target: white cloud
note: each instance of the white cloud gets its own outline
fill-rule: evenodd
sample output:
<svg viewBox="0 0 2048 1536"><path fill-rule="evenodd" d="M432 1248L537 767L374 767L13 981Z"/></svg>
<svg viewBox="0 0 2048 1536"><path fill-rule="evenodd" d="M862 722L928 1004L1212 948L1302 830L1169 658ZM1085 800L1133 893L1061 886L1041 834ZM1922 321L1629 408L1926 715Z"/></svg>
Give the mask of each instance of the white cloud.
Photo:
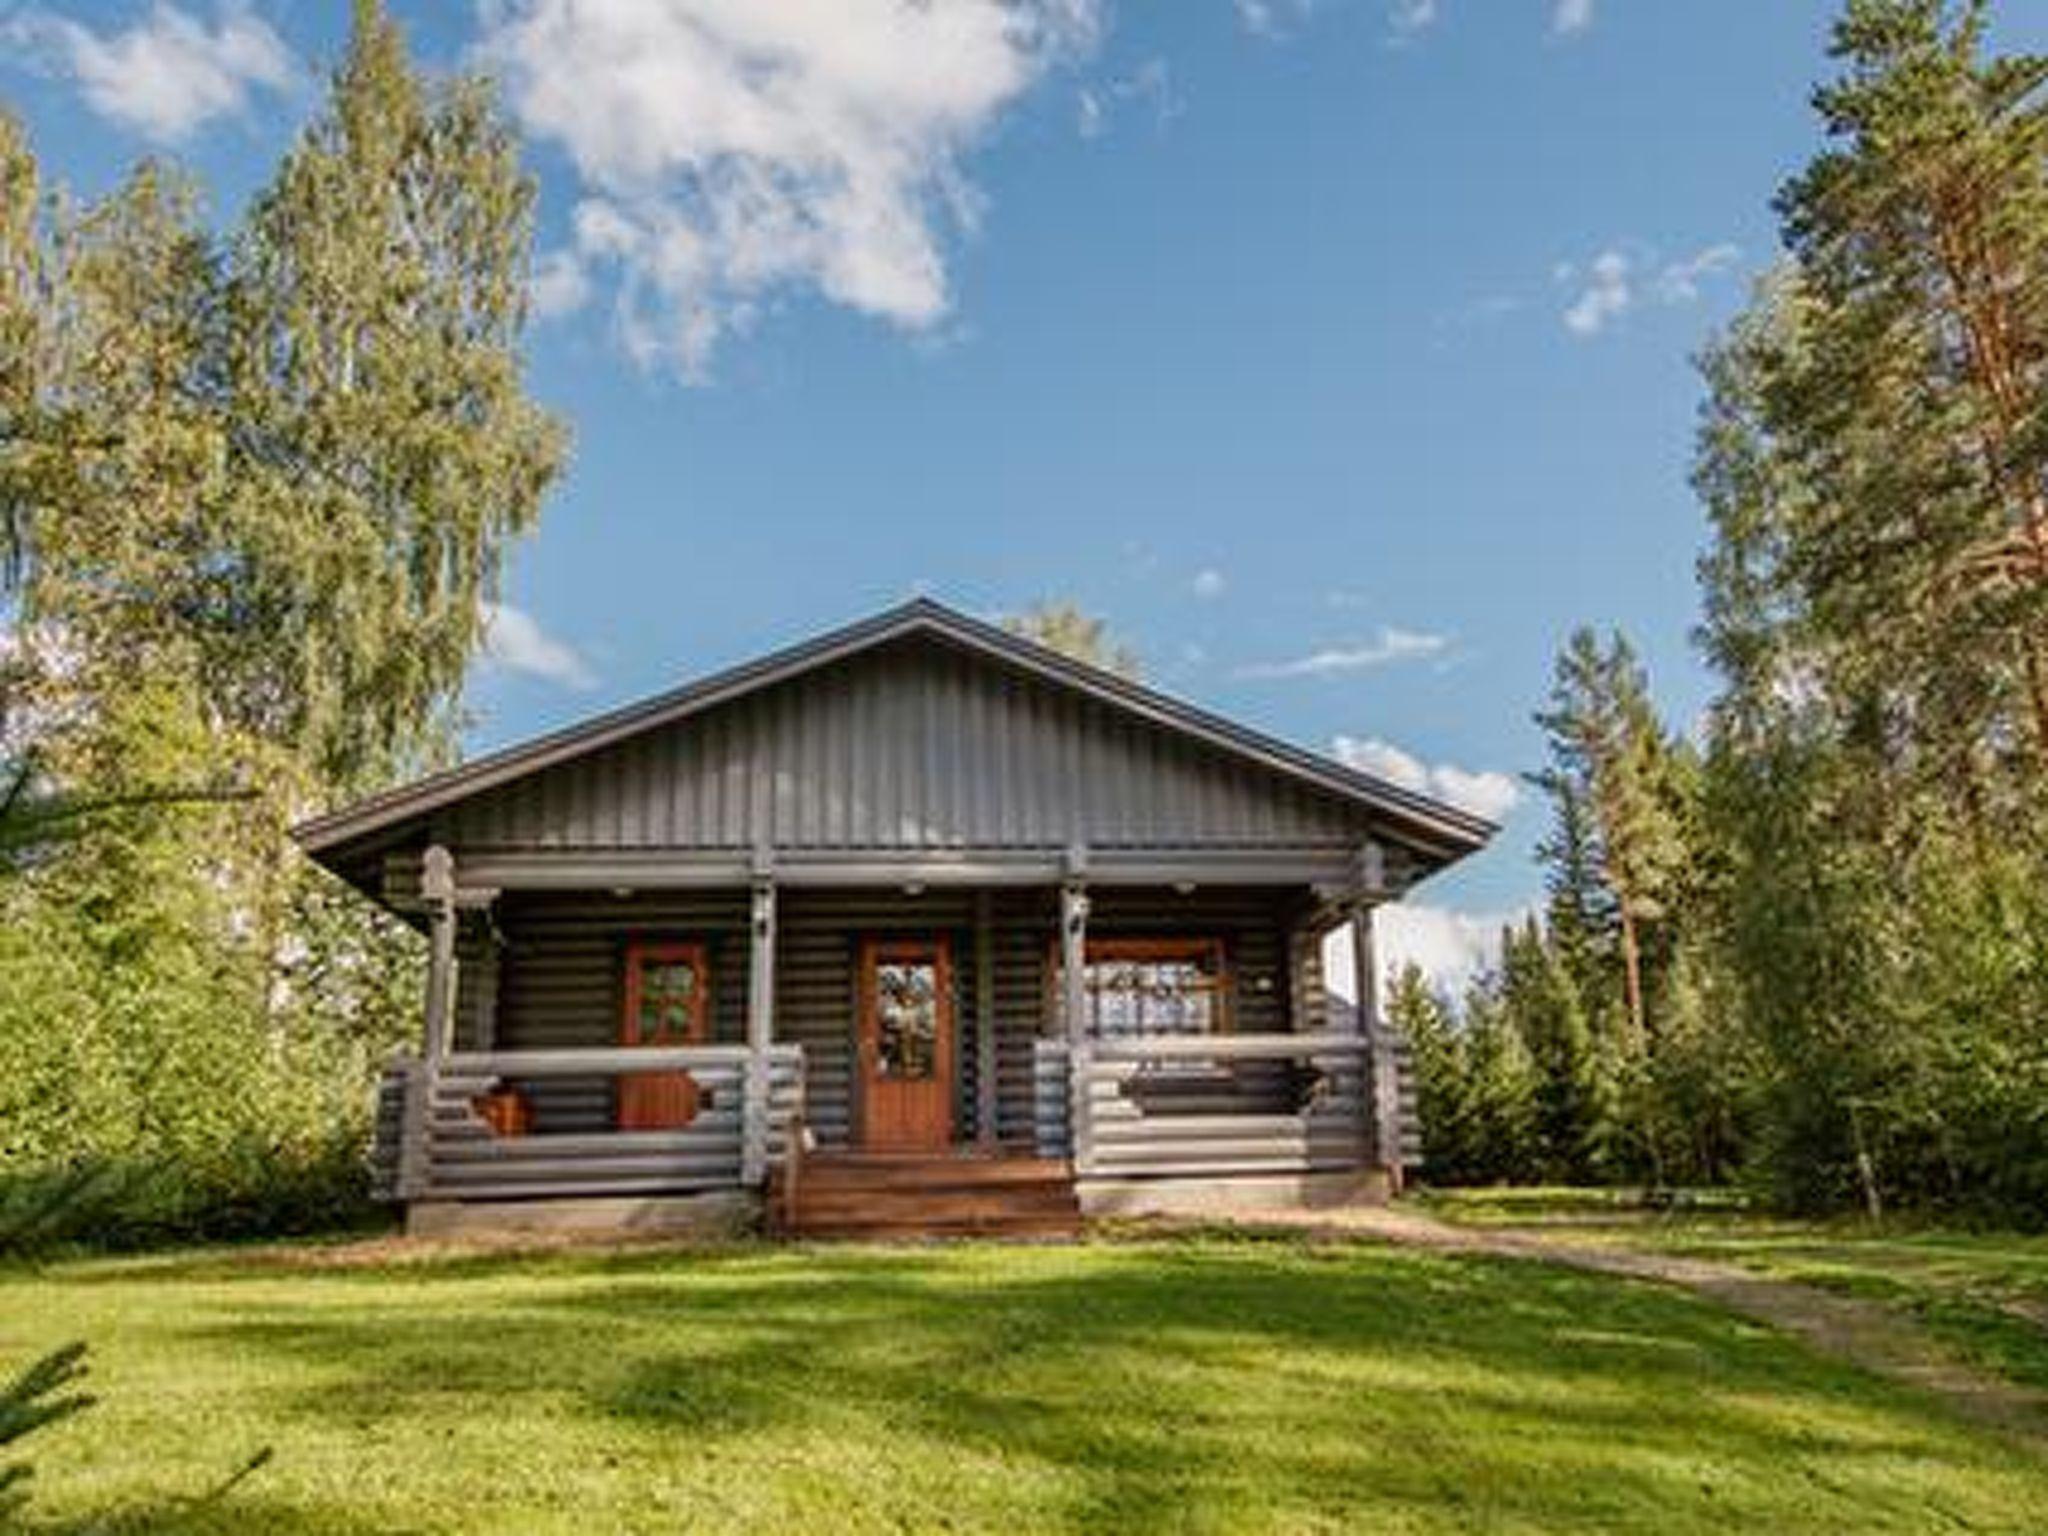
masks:
<svg viewBox="0 0 2048 1536"><path fill-rule="evenodd" d="M1106 130L1109 108L1105 91L1097 87L1083 86L1076 93L1076 130L1082 138L1090 139L1098 137Z"/></svg>
<svg viewBox="0 0 2048 1536"><path fill-rule="evenodd" d="M1227 580L1222 571L1214 568L1205 568L1196 574L1191 583L1191 591L1195 597L1205 600L1211 600L1221 596L1227 588Z"/></svg>
<svg viewBox="0 0 2048 1536"><path fill-rule="evenodd" d="M557 250L543 254L536 262L529 287L529 298L534 315L541 320L557 318L580 310L591 296L591 282L584 261L572 250Z"/></svg>
<svg viewBox="0 0 2048 1536"><path fill-rule="evenodd" d="M1379 907L1375 913L1374 936L1383 986L1408 963L1418 965L1435 986L1455 996L1472 980L1498 963L1502 929L1526 920L1527 911L1492 914L1475 914L1403 901ZM1339 927L1324 943L1324 966L1331 990L1349 1001L1355 1001L1351 937L1348 924Z"/></svg>
<svg viewBox="0 0 2048 1536"><path fill-rule="evenodd" d="M1700 301L1703 281L1729 272L1741 258L1740 246L1725 242L1707 247L1689 258L1667 264L1658 275L1657 288L1660 299L1667 304L1688 304Z"/></svg>
<svg viewBox="0 0 2048 1536"><path fill-rule="evenodd" d="M1234 0L1235 9L1241 26L1249 33L1271 40L1285 39L1299 25L1308 19L1316 4L1316 0Z"/></svg>
<svg viewBox="0 0 2048 1536"><path fill-rule="evenodd" d="M1595 336L1648 300L1669 308L1699 303L1705 283L1730 272L1742 256L1739 246L1724 242L1704 248L1691 256L1658 264L1653 253L1632 252L1619 246L1604 250L1582 269L1574 263L1561 263L1553 273L1558 283L1575 290L1577 295L1562 315L1567 329L1580 336Z"/></svg>
<svg viewBox="0 0 2048 1536"><path fill-rule="evenodd" d="M1552 31L1559 35L1572 35L1588 30L1593 24L1595 17L1595 0L1555 0L1552 16Z"/></svg>
<svg viewBox="0 0 2048 1536"><path fill-rule="evenodd" d="M584 692L597 686L598 678L583 657L570 645L546 632L532 615L514 605L500 603L484 605L484 653L488 660L505 670Z"/></svg>
<svg viewBox="0 0 2048 1536"><path fill-rule="evenodd" d="M1388 0L1388 23L1391 37L1396 41L1403 41L1413 38L1430 29L1438 21L1440 14L1438 0Z"/></svg>
<svg viewBox="0 0 2048 1536"><path fill-rule="evenodd" d="M1154 57L1143 62L1132 73L1079 87L1076 100L1077 130L1083 138L1096 138L1106 132L1119 108L1135 104L1148 112L1156 130L1162 132L1184 108L1174 90L1170 66L1163 58Z"/></svg>
<svg viewBox="0 0 2048 1536"><path fill-rule="evenodd" d="M1242 678L1290 678L1332 675L1440 654L1450 645L1447 637L1384 626L1374 642L1355 646L1326 648L1301 657L1275 662L1250 664L1237 669L1235 675Z"/></svg>
<svg viewBox="0 0 2048 1536"><path fill-rule="evenodd" d="M297 74L291 55L275 31L242 0L220 0L211 26L178 6L160 1L128 29L102 32L43 8L33 6L0 25L0 45L20 52L28 65L74 80L90 109L159 143L181 141L212 119L245 112L254 90L287 91Z"/></svg>
<svg viewBox="0 0 2048 1536"><path fill-rule="evenodd" d="M575 251L587 265L616 273L618 333L633 356L701 377L721 339L747 328L774 299L804 291L914 331L936 326L950 311L946 240L975 227L982 203L962 164L999 118L1052 69L1094 46L1101 0L948 0L940 5L871 0L799 5L738 0L483 0L482 61L504 79L509 100L529 134L562 145L588 194L575 215Z"/></svg>
<svg viewBox="0 0 2048 1536"><path fill-rule="evenodd" d="M1520 800L1520 787L1512 776L1496 771L1471 771L1453 764L1427 764L1394 744L1377 738L1363 739L1340 735L1331 743L1334 756L1348 766L1373 775L1403 789L1431 796L1491 821L1501 821Z"/></svg>
<svg viewBox="0 0 2048 1536"><path fill-rule="evenodd" d="M1597 256L1589 266L1578 297L1564 313L1564 323L1575 335L1588 336L1597 334L1635 307L1634 262L1625 252L1611 248ZM1568 281L1578 282L1574 269L1566 268L1562 275Z"/></svg>

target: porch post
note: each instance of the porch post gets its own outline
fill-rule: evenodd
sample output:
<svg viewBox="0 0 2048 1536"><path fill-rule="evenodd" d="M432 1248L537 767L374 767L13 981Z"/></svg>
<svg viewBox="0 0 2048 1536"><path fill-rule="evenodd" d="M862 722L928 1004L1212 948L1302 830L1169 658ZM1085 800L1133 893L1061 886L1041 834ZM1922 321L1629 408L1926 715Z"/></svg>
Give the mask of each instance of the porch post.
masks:
<svg viewBox="0 0 2048 1536"><path fill-rule="evenodd" d="M1369 902L1360 901L1353 908L1349 919L1353 943L1353 985L1356 1002L1353 1032L1369 1038L1377 1034L1378 1012L1378 984L1374 908Z"/></svg>
<svg viewBox="0 0 2048 1536"><path fill-rule="evenodd" d="M451 1047L455 961L456 888L454 858L446 848L437 844L427 848L422 860L421 891L430 913L430 949L425 1002L425 1054L430 1074L435 1073Z"/></svg>
<svg viewBox="0 0 2048 1536"><path fill-rule="evenodd" d="M1092 1045L1087 1032L1086 934L1090 903L1085 882L1086 850L1076 848L1069 850L1060 906L1060 939L1061 955L1060 1024L1067 1043L1070 1068L1070 1128L1072 1160L1076 1171L1086 1171L1092 1164Z"/></svg>
<svg viewBox="0 0 2048 1536"><path fill-rule="evenodd" d="M991 894L986 889L976 894L974 920L976 1066L976 1139L985 1152L994 1148L998 1131L997 1059L994 968Z"/></svg>
<svg viewBox="0 0 2048 1536"><path fill-rule="evenodd" d="M401 1117L396 1193L407 1202L427 1194L431 1183L432 1109L442 1068L451 1044L455 973L456 887L454 857L438 843L427 848L422 859L420 891L429 911L429 959L426 981L424 1042L420 1066L406 1075Z"/></svg>
<svg viewBox="0 0 2048 1536"><path fill-rule="evenodd" d="M750 1186L762 1184L767 1173L770 1094L768 1055L773 1033L776 927L776 894L770 857L763 851L756 854L753 871L750 932L750 963L747 1008L747 1057L742 1124L742 1182Z"/></svg>
<svg viewBox="0 0 2048 1536"><path fill-rule="evenodd" d="M1369 1126L1368 1156L1372 1164L1386 1173L1392 1191L1398 1193L1402 1183L1400 1105L1398 1075L1391 1039L1381 1014L1379 971L1374 932L1374 906L1362 900L1353 910L1352 923L1358 1030L1368 1046L1363 1056L1365 1105Z"/></svg>

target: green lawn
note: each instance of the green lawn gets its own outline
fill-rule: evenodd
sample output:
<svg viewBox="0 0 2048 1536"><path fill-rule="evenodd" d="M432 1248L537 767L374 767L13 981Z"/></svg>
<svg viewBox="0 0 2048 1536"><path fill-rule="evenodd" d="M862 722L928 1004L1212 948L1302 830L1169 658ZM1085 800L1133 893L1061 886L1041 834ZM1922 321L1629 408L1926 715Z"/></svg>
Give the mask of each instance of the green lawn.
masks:
<svg viewBox="0 0 2048 1536"><path fill-rule="evenodd" d="M1462 1224L1496 1227L1539 1227L1547 1236L1725 1261L1764 1275L1800 1282L1882 1303L1910 1317L1969 1362L2033 1388L2048 1392L2048 1236L1964 1231L1894 1221L1875 1226L1858 1219L1806 1223L1747 1214L1727 1199L1696 1201L1665 1211L1646 1211L1627 1193L1541 1189L1461 1191L1432 1196L1426 1203L1435 1214Z"/></svg>
<svg viewBox="0 0 2048 1536"><path fill-rule="evenodd" d="M1147 1529L1183 1531L2037 1531L2048 1527L2048 1462L1956 1423L1937 1408L1676 1293L1542 1266L1432 1256L1371 1246L1207 1238L1044 1247L669 1251L452 1259L345 1269L277 1253L86 1261L0 1276L0 1358L10 1361L74 1336L93 1341L100 1408L36 1439L40 1517L49 1529L174 1528L171 1500L202 1488L267 1443L277 1458L200 1525L222 1532Z"/></svg>

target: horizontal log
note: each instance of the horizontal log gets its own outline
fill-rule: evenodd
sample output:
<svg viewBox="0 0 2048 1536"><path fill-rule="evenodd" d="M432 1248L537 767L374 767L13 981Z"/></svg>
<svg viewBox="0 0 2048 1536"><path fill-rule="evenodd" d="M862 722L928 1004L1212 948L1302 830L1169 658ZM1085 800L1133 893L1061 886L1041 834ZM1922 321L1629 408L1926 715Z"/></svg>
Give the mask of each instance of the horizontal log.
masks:
<svg viewBox="0 0 2048 1536"><path fill-rule="evenodd" d="M1363 1158L1328 1158L1304 1156L1219 1155L1154 1157L1120 1155L1112 1157L1098 1154L1088 1165L1083 1176L1143 1177L1221 1176L1252 1173L1285 1174L1342 1170L1364 1166Z"/></svg>
<svg viewBox="0 0 2048 1536"><path fill-rule="evenodd" d="M430 1177L434 1187L488 1194L508 1184L549 1184L566 1180L602 1185L652 1177L739 1182L740 1157L737 1147L726 1156L682 1159L532 1161L499 1165L464 1164L435 1166Z"/></svg>
<svg viewBox="0 0 2048 1536"><path fill-rule="evenodd" d="M521 1158L562 1159L681 1155L737 1149L741 1140L737 1115L707 1126L701 1120L685 1132L542 1133L513 1137L491 1137L454 1143L437 1139L434 1150L436 1162L509 1162Z"/></svg>
<svg viewBox="0 0 2048 1536"><path fill-rule="evenodd" d="M1354 1036L1301 1034L1295 1035L1272 1034L1268 1035L1184 1035L1151 1037L1143 1040L1120 1039L1093 1042L1092 1052L1097 1064L1212 1059L1217 1061L1331 1059L1362 1056L1370 1050L1369 1042Z"/></svg>
<svg viewBox="0 0 2048 1536"><path fill-rule="evenodd" d="M444 1084L451 1078L478 1078L625 1075L648 1071L744 1069L750 1058L750 1048L741 1044L671 1047L591 1047L451 1054L445 1059L440 1075ZM770 1073L790 1074L802 1071L802 1047L786 1044L769 1047Z"/></svg>
<svg viewBox="0 0 2048 1536"><path fill-rule="evenodd" d="M1283 1132L1270 1132L1240 1136L1210 1135L1187 1137L1170 1134L1107 1136L1102 1127L1095 1127L1094 1145L1102 1156L1185 1155L1253 1155L1306 1156L1309 1141L1298 1125Z"/></svg>
<svg viewBox="0 0 2048 1536"><path fill-rule="evenodd" d="M583 1180L509 1182L482 1187L451 1185L437 1179L430 1181L422 1198L509 1199L584 1196L594 1197L647 1195L741 1188L736 1164L730 1175L671 1175L631 1178L605 1177Z"/></svg>
<svg viewBox="0 0 2048 1536"><path fill-rule="evenodd" d="M1199 1116L1156 1115L1117 1120L1098 1117L1093 1130L1098 1143L1199 1142L1218 1140L1260 1140L1301 1139L1312 1132L1299 1115L1245 1115Z"/></svg>

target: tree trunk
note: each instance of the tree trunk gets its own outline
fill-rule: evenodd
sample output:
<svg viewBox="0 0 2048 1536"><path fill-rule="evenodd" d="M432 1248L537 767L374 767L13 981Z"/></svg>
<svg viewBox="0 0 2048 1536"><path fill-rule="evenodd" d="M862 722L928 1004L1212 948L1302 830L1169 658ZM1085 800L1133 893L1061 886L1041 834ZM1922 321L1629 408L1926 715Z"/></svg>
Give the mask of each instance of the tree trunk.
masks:
<svg viewBox="0 0 2048 1536"><path fill-rule="evenodd" d="M1860 1116L1855 1105L1851 1103L1849 1110L1857 1174L1868 1218L1874 1223L1881 1222L1883 1215L1883 1206L1874 1164L1864 1139Z"/></svg>
<svg viewBox="0 0 2048 1536"><path fill-rule="evenodd" d="M1626 1001L1628 1016L1639 1042L1646 1041L1647 1037L1639 941L1635 920L1625 901L1621 904L1620 915Z"/></svg>
<svg viewBox="0 0 2048 1536"><path fill-rule="evenodd" d="M2020 362L2017 319L2009 293L2012 263L1992 248L1984 233L1986 213L1967 193L1963 198L1937 195L1929 200L1939 233L1936 248L1966 342L1967 371L1989 407L1988 439L1983 446L1988 480L1998 492L2012 497L2018 524L2017 539L2034 586L2048 584L2048 503L2027 466L2016 470L2010 462L2011 446L2029 426L2034 410L2034 392ZM2018 637L2033 728L2035 757L2048 769L2048 674L2039 637L2023 633Z"/></svg>
<svg viewBox="0 0 2048 1536"><path fill-rule="evenodd" d="M2048 664L2044 664L2041 643L2029 642L2026 647L2026 669L2034 723L2035 754L2042 768L2048 771Z"/></svg>

